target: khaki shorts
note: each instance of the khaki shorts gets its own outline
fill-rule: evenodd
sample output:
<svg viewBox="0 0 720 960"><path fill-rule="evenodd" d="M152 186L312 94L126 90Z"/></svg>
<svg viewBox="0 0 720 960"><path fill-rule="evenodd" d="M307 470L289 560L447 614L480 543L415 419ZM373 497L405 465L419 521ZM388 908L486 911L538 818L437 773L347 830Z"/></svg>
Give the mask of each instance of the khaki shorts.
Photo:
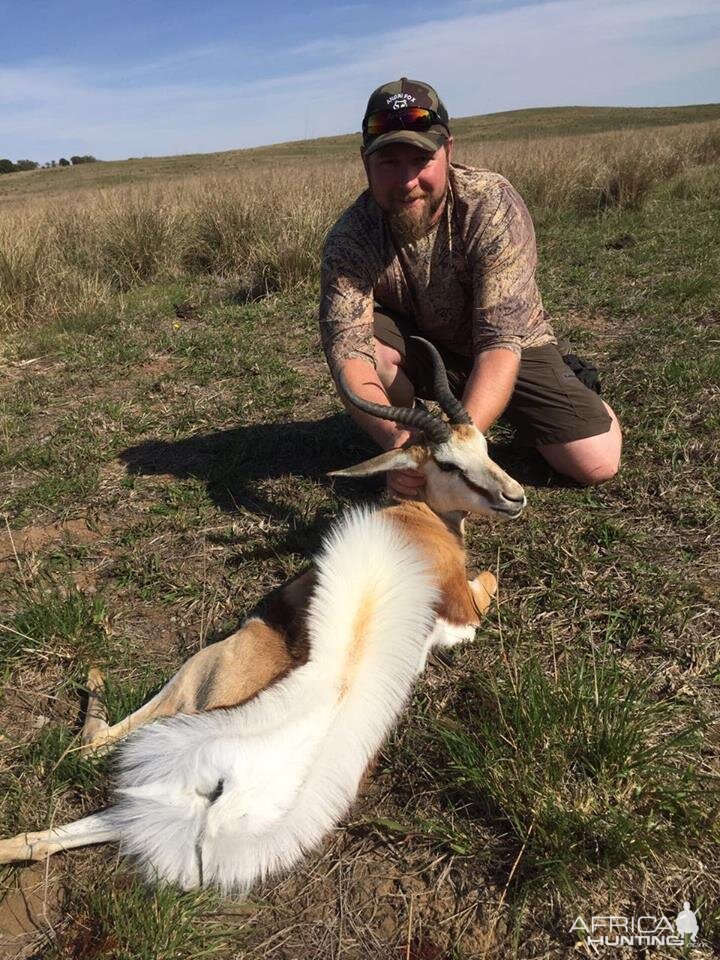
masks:
<svg viewBox="0 0 720 960"><path fill-rule="evenodd" d="M519 372L514 391L503 416L516 430L521 440L532 445L541 444L564 443L606 433L610 429L611 419L600 397L581 383L565 363L557 346L550 344L523 350ZM432 384L432 361L422 345L409 339L412 335L420 333L411 322L376 306L374 321L374 334L378 340L396 349L404 357L403 369L413 384L418 398L434 400ZM437 345L445 362L450 386L454 394L461 399L473 362L472 358L453 353Z"/></svg>

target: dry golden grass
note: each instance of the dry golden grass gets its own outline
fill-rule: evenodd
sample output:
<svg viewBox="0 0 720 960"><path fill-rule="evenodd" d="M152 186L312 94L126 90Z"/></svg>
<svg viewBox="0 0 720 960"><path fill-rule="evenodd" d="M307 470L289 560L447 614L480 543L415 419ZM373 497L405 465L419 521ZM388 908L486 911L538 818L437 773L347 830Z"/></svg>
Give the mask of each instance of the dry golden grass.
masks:
<svg viewBox="0 0 720 960"><path fill-rule="evenodd" d="M50 198L65 193L81 194L87 190L156 182L164 184L198 174L208 175L245 174L259 163L303 168L333 162L343 165L356 164L361 135L356 133L308 140L293 141L248 149L161 157L132 158L128 160L110 161L0 176L0 207L15 206L43 197ZM506 153L532 141L586 137L609 132L651 130L720 120L720 103L677 107L639 108L600 107L565 107L528 109L452 119L452 129L458 142L472 150L498 147L500 151Z"/></svg>
<svg viewBox="0 0 720 960"><path fill-rule="evenodd" d="M720 158L720 123L712 122L698 124L577 136L487 143L463 148L461 141L456 159L471 165L484 166L501 172L519 189L536 219L571 210L581 214L595 213L611 207L637 209L645 202L653 187L692 165L716 163Z"/></svg>
<svg viewBox="0 0 720 960"><path fill-rule="evenodd" d="M337 215L364 187L361 163L332 155L322 160L317 156L294 160L247 160L240 169L212 174L198 173L100 189L95 185L52 195L5 194L5 220L0 230L0 325L9 328L85 314L110 303L117 294L145 283L187 275L210 274L232 279L250 297L315 281L323 238ZM643 205L657 185L700 165L716 163L720 158L720 122L709 122L651 129L526 140L519 139L458 145L457 160L502 172L519 188L537 221L569 212L587 216L609 208L636 209ZM690 190L700 189L703 180L696 177Z"/></svg>

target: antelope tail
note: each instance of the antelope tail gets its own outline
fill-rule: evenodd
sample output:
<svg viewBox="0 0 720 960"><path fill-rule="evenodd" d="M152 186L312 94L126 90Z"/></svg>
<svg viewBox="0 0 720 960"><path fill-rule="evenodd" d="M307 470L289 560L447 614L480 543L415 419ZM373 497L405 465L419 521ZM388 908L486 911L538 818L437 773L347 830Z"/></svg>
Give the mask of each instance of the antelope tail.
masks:
<svg viewBox="0 0 720 960"><path fill-rule="evenodd" d="M331 530L316 561L318 578L309 609L310 656L307 662L239 707L160 720L136 731L120 749L116 804L104 812L103 826L140 865L149 879L169 881L187 889L212 882L226 892L243 892L258 880L289 868L328 834L349 810L364 771L406 705L434 624L438 590L426 560L391 521L379 512L353 510Z"/></svg>

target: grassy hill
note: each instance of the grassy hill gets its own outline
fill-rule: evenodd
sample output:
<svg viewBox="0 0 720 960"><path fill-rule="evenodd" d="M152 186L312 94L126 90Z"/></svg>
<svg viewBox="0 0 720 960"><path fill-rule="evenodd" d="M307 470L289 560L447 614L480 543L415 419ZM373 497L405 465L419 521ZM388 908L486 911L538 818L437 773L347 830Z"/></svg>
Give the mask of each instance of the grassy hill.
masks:
<svg viewBox="0 0 720 960"><path fill-rule="evenodd" d="M493 114L460 118L453 120L453 132L457 137L474 141L489 140L536 139L551 136L573 136L632 129L658 127L720 119L720 104L706 104L674 107L590 107L574 106L517 110Z"/></svg>
<svg viewBox="0 0 720 960"><path fill-rule="evenodd" d="M264 162L280 163L355 158L360 146L360 133L295 141L248 149L161 157L136 158L0 176L0 203L85 189L137 184L157 179L165 181L200 173L225 174ZM528 109L452 119L453 131L461 147L488 142L574 137L614 131L636 130L696 123L720 119L720 103L674 107L584 107L576 106Z"/></svg>

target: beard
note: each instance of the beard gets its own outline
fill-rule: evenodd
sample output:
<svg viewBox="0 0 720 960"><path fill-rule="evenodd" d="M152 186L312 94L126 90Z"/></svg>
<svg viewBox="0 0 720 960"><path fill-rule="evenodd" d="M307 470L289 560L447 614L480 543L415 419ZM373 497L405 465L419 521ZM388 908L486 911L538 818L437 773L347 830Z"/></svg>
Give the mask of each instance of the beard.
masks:
<svg viewBox="0 0 720 960"><path fill-rule="evenodd" d="M394 236L402 245L415 242L425 236L431 228L433 219L445 199L447 190L435 197L423 193L413 194L402 199L422 199L422 204L416 204L410 209L402 209L386 214L387 219Z"/></svg>

